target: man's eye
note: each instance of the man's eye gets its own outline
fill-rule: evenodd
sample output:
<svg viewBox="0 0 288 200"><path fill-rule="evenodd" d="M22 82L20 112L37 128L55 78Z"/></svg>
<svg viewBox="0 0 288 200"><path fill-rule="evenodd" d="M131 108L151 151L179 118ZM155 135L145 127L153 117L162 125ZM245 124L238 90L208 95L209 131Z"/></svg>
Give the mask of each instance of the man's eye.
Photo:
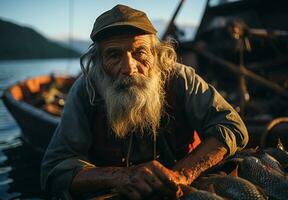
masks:
<svg viewBox="0 0 288 200"><path fill-rule="evenodd" d="M115 52L116 53L112 53L108 55L108 58L111 59L116 59L120 57L120 54Z"/></svg>
<svg viewBox="0 0 288 200"><path fill-rule="evenodd" d="M118 62L121 58L121 54L116 52L112 52L112 53L107 54L104 59L107 61L105 62L110 62L114 63Z"/></svg>
<svg viewBox="0 0 288 200"><path fill-rule="evenodd" d="M136 56L141 57L143 57L147 55L147 52L144 50L140 50L135 52Z"/></svg>

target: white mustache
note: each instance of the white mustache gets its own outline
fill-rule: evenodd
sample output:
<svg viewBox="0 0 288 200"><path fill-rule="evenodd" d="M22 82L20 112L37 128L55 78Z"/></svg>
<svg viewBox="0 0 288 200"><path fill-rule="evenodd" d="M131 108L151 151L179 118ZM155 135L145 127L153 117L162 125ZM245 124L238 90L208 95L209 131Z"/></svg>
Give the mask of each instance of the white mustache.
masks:
<svg viewBox="0 0 288 200"><path fill-rule="evenodd" d="M145 77L139 76L125 76L118 78L113 84L113 88L118 91L124 90L134 86L135 87L141 88L145 88L147 87L147 83L149 80L150 79Z"/></svg>

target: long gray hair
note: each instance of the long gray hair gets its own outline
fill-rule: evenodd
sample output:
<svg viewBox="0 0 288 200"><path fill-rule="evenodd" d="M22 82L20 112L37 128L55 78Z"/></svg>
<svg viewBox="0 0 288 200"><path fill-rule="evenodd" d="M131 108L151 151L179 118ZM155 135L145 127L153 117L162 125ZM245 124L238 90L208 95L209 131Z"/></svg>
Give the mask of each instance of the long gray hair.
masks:
<svg viewBox="0 0 288 200"><path fill-rule="evenodd" d="M81 56L80 61L81 69L86 80L86 89L89 96L90 105L94 105L95 101L96 90L97 82L101 81L105 73L102 67L102 58L101 53L99 47L97 43L93 43L89 48L87 52ZM161 42L156 35L151 35L152 51L160 71L163 84L170 78L174 71L175 65L177 58L176 53L174 49L173 41L169 40L167 41Z"/></svg>

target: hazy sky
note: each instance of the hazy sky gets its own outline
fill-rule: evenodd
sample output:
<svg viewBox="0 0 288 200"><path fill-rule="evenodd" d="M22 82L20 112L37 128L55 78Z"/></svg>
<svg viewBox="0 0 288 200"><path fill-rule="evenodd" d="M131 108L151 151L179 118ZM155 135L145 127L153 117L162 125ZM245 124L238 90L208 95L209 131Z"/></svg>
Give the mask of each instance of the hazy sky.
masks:
<svg viewBox="0 0 288 200"><path fill-rule="evenodd" d="M94 22L97 16L103 12L111 8L117 4L124 4L145 11L152 21L166 19L166 20L170 19L179 2L178 0L97 0L0 0L0 18L14 22L18 24L31 27L47 37L52 38L64 38L69 36L69 12L69 5L73 5L72 26L73 27L72 32L74 38L84 39L87 40L91 31ZM186 24L198 24L202 15L203 9L206 3L206 0L186 0L176 20L177 23Z"/></svg>

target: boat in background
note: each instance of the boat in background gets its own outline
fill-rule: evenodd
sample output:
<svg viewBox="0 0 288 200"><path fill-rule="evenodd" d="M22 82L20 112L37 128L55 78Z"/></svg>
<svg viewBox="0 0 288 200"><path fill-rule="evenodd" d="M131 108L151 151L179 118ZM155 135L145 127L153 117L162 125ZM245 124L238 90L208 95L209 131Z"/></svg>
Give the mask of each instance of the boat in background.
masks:
<svg viewBox="0 0 288 200"><path fill-rule="evenodd" d="M23 140L30 145L37 151L42 153L45 151L54 131L59 123L66 97L70 88L76 79L76 77L65 75L44 75L31 78L17 83L4 90L2 97L4 103L18 124L21 129Z"/></svg>
<svg viewBox="0 0 288 200"><path fill-rule="evenodd" d="M197 73L208 82L212 84L238 112L244 121L248 129L250 137L248 147L262 146L275 146L280 138L288 150L288 78L288 25L286 21L288 18L288 1L282 0L208 0L202 19L195 36L193 40L185 41L181 41L183 31L174 23L177 13L185 0L181 0L170 22L166 31L163 35L162 39L172 38L177 41L177 48L178 60L187 65L194 67Z"/></svg>

